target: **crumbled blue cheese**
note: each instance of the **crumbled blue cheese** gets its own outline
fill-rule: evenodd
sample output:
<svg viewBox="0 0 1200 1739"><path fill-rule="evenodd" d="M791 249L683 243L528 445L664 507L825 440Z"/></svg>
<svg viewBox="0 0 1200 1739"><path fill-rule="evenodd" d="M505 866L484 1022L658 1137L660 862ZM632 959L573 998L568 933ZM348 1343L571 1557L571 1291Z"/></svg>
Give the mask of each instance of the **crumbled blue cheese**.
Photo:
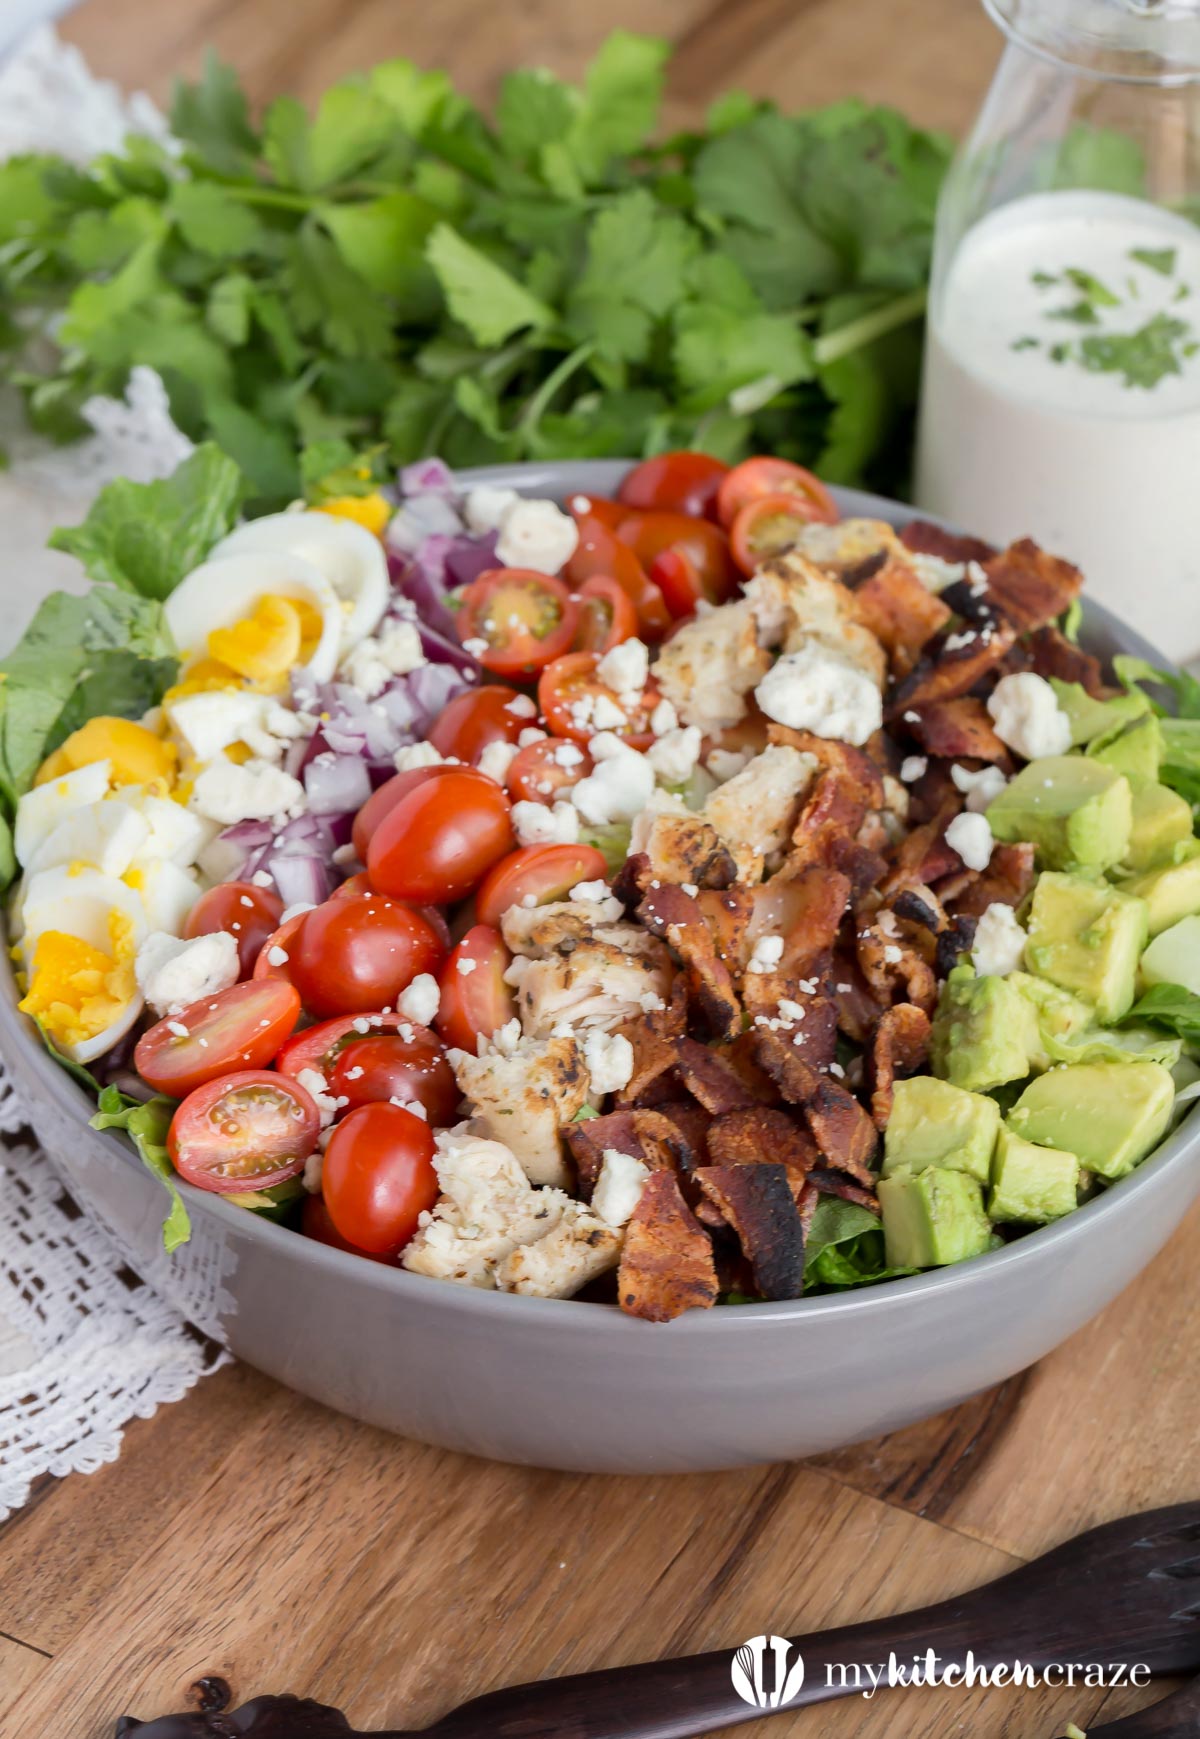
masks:
<svg viewBox="0 0 1200 1739"><path fill-rule="evenodd" d="M642 1160L613 1148L605 1148L601 1166L593 1192L591 1205L594 1213L611 1226L621 1229L631 1219L650 1174L648 1167Z"/></svg>
<svg viewBox="0 0 1200 1739"><path fill-rule="evenodd" d="M882 696L869 675L812 641L796 651L782 655L758 684L754 694L764 715L790 728L810 731L823 738L842 740L861 747L882 724Z"/></svg>
<svg viewBox="0 0 1200 1739"><path fill-rule="evenodd" d="M1070 720L1060 707L1053 689L1045 679L1033 672L1021 672L1002 677L986 703L997 734L1006 745L1027 760L1065 754L1071 746L1072 736Z"/></svg>
<svg viewBox="0 0 1200 1739"><path fill-rule="evenodd" d="M438 981L432 974L424 973L416 976L397 999L397 1012L405 1019L423 1026L430 1026L436 1017L439 1009L440 993Z"/></svg>
<svg viewBox="0 0 1200 1739"><path fill-rule="evenodd" d="M598 1097L621 1090L628 1085L633 1073L634 1057L631 1042L624 1035L593 1028L586 1031L582 1039L583 1059L589 1074L592 1094Z"/></svg>
<svg viewBox="0 0 1200 1739"><path fill-rule="evenodd" d="M900 780L906 784L911 784L922 778L928 768L928 757L919 755L910 755L903 760L900 770Z"/></svg>
<svg viewBox="0 0 1200 1739"><path fill-rule="evenodd" d="M304 789L300 782L279 768L256 758L239 765L226 760L214 761L197 775L190 800L191 809L226 828L244 820L281 820L303 814L307 806Z"/></svg>
<svg viewBox="0 0 1200 1739"><path fill-rule="evenodd" d="M955 762L950 769L952 780L957 789L966 796L966 806L969 811L982 813L1005 788L1008 782L1004 773L997 767L989 766L973 771Z"/></svg>
<svg viewBox="0 0 1200 1739"><path fill-rule="evenodd" d="M690 778L699 758L702 744L702 733L695 725L674 729L658 737L646 753L646 758L656 775L667 784L683 784Z"/></svg>
<svg viewBox="0 0 1200 1739"><path fill-rule="evenodd" d="M177 1014L203 998L231 987L239 978L238 945L234 935L226 931L218 931L186 940L156 930L146 936L138 949L135 962L135 978L147 1004L160 1016Z"/></svg>
<svg viewBox="0 0 1200 1739"><path fill-rule="evenodd" d="M591 738L588 746L595 765L593 772L574 785L570 801L585 820L595 825L633 819L644 809L655 788L654 770L646 758L610 732L601 732Z"/></svg>
<svg viewBox="0 0 1200 1739"><path fill-rule="evenodd" d="M504 513L500 523L496 552L498 561L503 565L556 575L575 552L578 542L578 531L575 521L551 500L519 500Z"/></svg>
<svg viewBox="0 0 1200 1739"><path fill-rule="evenodd" d="M514 804L511 813L511 821L519 843L523 845L536 845L554 843L574 843L578 838L578 815L573 805L562 800L552 805L522 799Z"/></svg>
<svg viewBox="0 0 1200 1739"><path fill-rule="evenodd" d="M985 815L968 811L955 816L946 829L945 840L962 860L965 866L971 870L982 871L989 865L994 845L993 834Z"/></svg>
<svg viewBox="0 0 1200 1739"><path fill-rule="evenodd" d="M1022 966L1027 933L1018 921L1012 907L1000 902L993 902L986 909L978 921L972 949L972 960L978 976L1006 976Z"/></svg>

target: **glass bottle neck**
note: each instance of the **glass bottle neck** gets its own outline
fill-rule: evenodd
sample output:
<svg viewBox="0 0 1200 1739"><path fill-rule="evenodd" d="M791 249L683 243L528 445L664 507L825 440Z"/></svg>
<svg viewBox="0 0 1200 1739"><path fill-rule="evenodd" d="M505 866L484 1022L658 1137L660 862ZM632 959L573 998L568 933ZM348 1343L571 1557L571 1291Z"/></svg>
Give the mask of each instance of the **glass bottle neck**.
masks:
<svg viewBox="0 0 1200 1739"><path fill-rule="evenodd" d="M1095 80L1168 86L1200 82L1200 0L982 0L986 10L1010 40L1040 58Z"/></svg>

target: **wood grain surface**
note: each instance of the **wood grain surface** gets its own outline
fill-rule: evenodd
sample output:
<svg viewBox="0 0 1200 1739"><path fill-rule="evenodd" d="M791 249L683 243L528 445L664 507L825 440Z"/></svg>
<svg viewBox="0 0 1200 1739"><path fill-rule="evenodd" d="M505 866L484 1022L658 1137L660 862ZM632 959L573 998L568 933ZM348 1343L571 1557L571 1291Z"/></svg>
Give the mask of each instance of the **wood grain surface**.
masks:
<svg viewBox="0 0 1200 1739"><path fill-rule="evenodd" d="M499 1467L398 1441L322 1410L243 1368L229 1368L153 1419L130 1426L120 1462L93 1476L46 1483L0 1532L0 1733L22 1739L108 1739L117 1716L181 1707L200 1673L225 1673L239 1697L288 1688L342 1704L358 1725L421 1725L472 1694L517 1680L728 1644L763 1631L796 1632L914 1606L988 1579L1096 1520L1197 1495L1200 1216L1194 1216L1137 1286L1038 1368L940 1419L807 1465L675 1479L586 1478ZM675 41L668 120L687 122L732 83L795 106L861 91L952 130L965 126L987 82L997 43L975 0L512 0L160 0L87 0L63 26L98 71L164 99L175 71L194 71L209 42L239 67L256 102L289 88L310 99L335 76L397 52L450 68L467 93L486 100L509 65L532 60L573 75L612 26L658 31ZM773 1721L772 1731L800 1739L949 1739L955 1734L1041 1739L1126 1712L1158 1692L903 1691Z"/></svg>

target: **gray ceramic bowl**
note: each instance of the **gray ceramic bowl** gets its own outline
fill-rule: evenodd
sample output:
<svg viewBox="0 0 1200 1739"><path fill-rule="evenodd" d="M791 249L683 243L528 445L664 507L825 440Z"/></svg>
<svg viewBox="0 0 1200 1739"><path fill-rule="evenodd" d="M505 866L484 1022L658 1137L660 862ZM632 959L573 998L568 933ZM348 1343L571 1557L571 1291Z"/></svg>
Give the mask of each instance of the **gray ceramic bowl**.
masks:
<svg viewBox="0 0 1200 1739"><path fill-rule="evenodd" d="M240 1358L310 1397L405 1436L489 1457L559 1469L607 1472L685 1471L802 1457L890 1431L953 1405L1037 1361L1107 1305L1160 1250L1200 1190L1199 1125L1176 1132L1136 1173L1067 1219L970 1263L847 1295L692 1313L668 1326L649 1325L601 1305L500 1295L418 1277L329 1249L184 1185L193 1231L191 1242L168 1259L159 1245L165 1196L119 1135L91 1131L89 1099L48 1056L14 1005L14 986L6 968L0 1000L0 1048L44 1143L78 1202L108 1229L146 1281ZM467 476L561 499L576 489L610 494L625 467L615 461L492 469ZM1085 614L1087 644L1104 658L1123 649L1162 662L1138 637L1094 604ZM846 490L841 507L902 523L907 510Z"/></svg>

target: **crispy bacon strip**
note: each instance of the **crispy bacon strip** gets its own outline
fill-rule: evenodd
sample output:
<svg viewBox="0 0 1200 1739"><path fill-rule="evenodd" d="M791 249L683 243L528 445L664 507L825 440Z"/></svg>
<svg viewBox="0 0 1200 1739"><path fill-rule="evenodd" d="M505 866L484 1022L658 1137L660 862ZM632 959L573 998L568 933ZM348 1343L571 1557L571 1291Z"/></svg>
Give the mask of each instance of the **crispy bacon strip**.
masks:
<svg viewBox="0 0 1200 1739"><path fill-rule="evenodd" d="M917 518L911 521L900 531L900 540L905 547L913 552L933 555L950 563L986 562L996 554L995 547L977 538L954 533L933 522Z"/></svg>
<svg viewBox="0 0 1200 1739"><path fill-rule="evenodd" d="M728 1062L696 1040L686 1038L679 1041L676 1058L678 1072L686 1087L703 1107L715 1116L738 1109L754 1105L759 1102L754 1092Z"/></svg>
<svg viewBox="0 0 1200 1739"><path fill-rule="evenodd" d="M663 1009L649 1011L625 1022L616 1030L628 1039L633 1051L633 1068L629 1084L616 1096L620 1102L632 1102L640 1099L650 1086L674 1066L677 1041L685 1031L687 1007L687 984L680 974L673 982L670 1000Z"/></svg>
<svg viewBox="0 0 1200 1739"><path fill-rule="evenodd" d="M959 955L972 947L978 923L978 917L959 914L953 918L948 928L939 935L937 943L936 968L939 978L945 979L959 962Z"/></svg>
<svg viewBox="0 0 1200 1739"><path fill-rule="evenodd" d="M942 806L931 820L912 830L901 842L896 851L892 867L880 890L885 900L890 900L903 888L919 884L927 887L961 868L961 859L945 841L945 831L951 820L963 808L963 797L956 792Z"/></svg>
<svg viewBox="0 0 1200 1739"><path fill-rule="evenodd" d="M711 1308L717 1300L718 1283L711 1241L687 1206L673 1172L658 1171L648 1179L627 1229L617 1280L619 1305L623 1312L654 1322L670 1321L692 1308Z"/></svg>
<svg viewBox="0 0 1200 1739"><path fill-rule="evenodd" d="M794 868L825 867L833 865L838 848L856 835L867 813L867 808L851 784L834 771L826 770L817 776L802 809L793 833L788 865Z"/></svg>
<svg viewBox="0 0 1200 1739"><path fill-rule="evenodd" d="M750 948L748 932L754 911L754 890L743 886L736 886L720 890L701 888L695 899L712 936L718 957L735 973L743 969L749 956Z"/></svg>
<svg viewBox="0 0 1200 1739"><path fill-rule="evenodd" d="M863 978L856 959L840 948L834 955L831 972L839 1030L855 1042L864 1045L885 1007L875 1000Z"/></svg>
<svg viewBox="0 0 1200 1739"><path fill-rule="evenodd" d="M799 730L771 722L768 727L769 742L793 747L814 757L824 771L836 773L851 790L864 809L881 808L883 801L882 773L879 766L867 751L840 740L820 737L809 731Z"/></svg>
<svg viewBox="0 0 1200 1739"><path fill-rule="evenodd" d="M930 964L898 925L878 922L859 925L856 934L856 954L861 971L875 999L886 1007L895 1001L898 988L904 986L904 1000L914 1003L931 1013L937 1001L937 980Z"/></svg>
<svg viewBox="0 0 1200 1739"><path fill-rule="evenodd" d="M911 1003L900 1003L885 1012L877 1026L867 1057L867 1077L870 1089L871 1117L877 1129L884 1130L891 1115L894 1083L897 1078L913 1075L928 1062L931 1027L927 1011Z"/></svg>
<svg viewBox="0 0 1200 1739"><path fill-rule="evenodd" d="M635 1120L637 1113L630 1107L621 1107L605 1115L566 1125L563 1131L575 1165L582 1193L589 1201L601 1168L605 1150L611 1148L651 1163L637 1132Z"/></svg>
<svg viewBox="0 0 1200 1739"><path fill-rule="evenodd" d="M707 1162L707 1134L714 1121L712 1114L694 1100L683 1098L664 1101L652 1109L673 1127L674 1134L670 1138L675 1144L680 1169L686 1173Z"/></svg>
<svg viewBox="0 0 1200 1739"><path fill-rule="evenodd" d="M784 1098L804 1108L806 1120L820 1150L830 1165L848 1172L869 1188L874 1182L870 1165L877 1143L876 1131L867 1113L847 1089L804 1062L784 1038L765 1029L760 1032L756 1054L774 1080Z"/></svg>
<svg viewBox="0 0 1200 1739"><path fill-rule="evenodd" d="M913 735L928 754L941 758L974 759L997 764L1008 764L1008 751L996 734L984 703L973 696L965 695L926 706L909 725Z"/></svg>
<svg viewBox="0 0 1200 1739"><path fill-rule="evenodd" d="M1063 613L1079 594L1083 582L1080 570L1067 561L1044 552L1032 539L1024 538L985 562L989 594L1009 621L1022 633L1048 625Z"/></svg>
<svg viewBox="0 0 1200 1739"><path fill-rule="evenodd" d="M904 714L966 694L985 675L1001 662L1015 641L1016 629L1006 617L994 613L982 620L976 610L976 620L939 633L928 645L910 675L894 689L888 709L888 718L893 721L904 721Z"/></svg>
<svg viewBox="0 0 1200 1739"><path fill-rule="evenodd" d="M741 1009L728 966L718 957L716 944L696 899L677 886L665 884L657 888L649 888L637 909L638 918L652 934L664 938L683 961L689 992L708 1030L719 1038L732 1038L741 1028Z"/></svg>
<svg viewBox="0 0 1200 1739"><path fill-rule="evenodd" d="M776 995L790 993L785 986L800 978L809 978L821 965L835 941L849 903L851 886L847 876L812 864L797 872L777 875L754 890L754 916L751 935L777 935L783 937L784 947L778 967L770 974L746 974L746 980L761 977L771 982L765 987Z"/></svg>
<svg viewBox="0 0 1200 1739"><path fill-rule="evenodd" d="M794 1195L799 1203L807 1176L822 1157L811 1134L786 1112L765 1105L728 1112L713 1121L708 1132L708 1150L711 1164L722 1167L771 1163L782 1164L786 1169Z"/></svg>
<svg viewBox="0 0 1200 1739"><path fill-rule="evenodd" d="M1067 640L1057 626L1049 625L1030 633L1015 651L1023 651L1028 668L1048 679L1054 677L1066 682L1079 683L1093 698L1104 699L1114 692L1104 681L1100 660Z"/></svg>
<svg viewBox="0 0 1200 1739"><path fill-rule="evenodd" d="M1032 888L1035 875L1035 855L1033 846L1024 842L996 845L988 866L954 902L954 911L957 916L981 916L990 904L999 902L1015 907L1020 905Z"/></svg>
<svg viewBox="0 0 1200 1739"><path fill-rule="evenodd" d="M905 677L913 668L925 644L946 625L951 613L946 604L926 586L910 566L892 556L854 588L862 619L888 652L892 675Z"/></svg>
<svg viewBox="0 0 1200 1739"><path fill-rule="evenodd" d="M873 1189L856 1183L837 1172L823 1169L815 1169L810 1177L809 1186L817 1195L830 1194L864 1207L879 1215L880 1207L877 1195Z"/></svg>
<svg viewBox="0 0 1200 1739"><path fill-rule="evenodd" d="M703 1167L695 1175L703 1193L735 1231L753 1273L756 1287L763 1298L770 1300L799 1297L804 1287L804 1245L802 1225L785 1166L768 1163L725 1167Z"/></svg>

